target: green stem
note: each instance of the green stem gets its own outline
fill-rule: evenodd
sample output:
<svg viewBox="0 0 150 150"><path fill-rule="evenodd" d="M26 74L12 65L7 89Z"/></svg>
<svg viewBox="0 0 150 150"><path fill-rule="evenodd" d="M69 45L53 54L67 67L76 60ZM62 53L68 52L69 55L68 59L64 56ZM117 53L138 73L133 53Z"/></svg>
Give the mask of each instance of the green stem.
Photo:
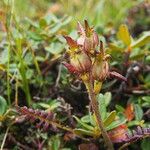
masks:
<svg viewBox="0 0 150 150"><path fill-rule="evenodd" d="M99 111L98 102L96 98L96 94L94 92L93 83L91 79L88 85L88 89L89 97L91 101L92 108L96 117L98 125L103 137L106 144L108 148L108 150L114 150L113 145L107 133L103 123L101 115Z"/></svg>

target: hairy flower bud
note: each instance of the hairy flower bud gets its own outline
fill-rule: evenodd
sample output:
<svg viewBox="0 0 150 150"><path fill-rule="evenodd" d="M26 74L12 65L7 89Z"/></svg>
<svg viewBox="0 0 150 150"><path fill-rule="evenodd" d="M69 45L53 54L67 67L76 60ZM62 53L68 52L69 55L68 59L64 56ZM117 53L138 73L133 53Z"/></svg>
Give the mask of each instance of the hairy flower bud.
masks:
<svg viewBox="0 0 150 150"><path fill-rule="evenodd" d="M93 65L92 70L92 75L94 79L100 81L104 81L108 75L109 73L109 65L107 61L105 60L101 60L100 58L96 60Z"/></svg>
<svg viewBox="0 0 150 150"><path fill-rule="evenodd" d="M77 54L73 55L70 59L70 64L75 68L76 68L77 71L81 73L85 73L85 72L89 71L89 70L91 66L91 61L86 53L85 53L81 51Z"/></svg>
<svg viewBox="0 0 150 150"><path fill-rule="evenodd" d="M77 40L77 44L81 46L83 46L83 50L88 53L93 53L95 49L98 45L99 43L98 35L96 33L93 29L94 28L89 27L88 23L87 22L86 20L85 23L85 30L79 22L78 25L78 33L80 36Z"/></svg>

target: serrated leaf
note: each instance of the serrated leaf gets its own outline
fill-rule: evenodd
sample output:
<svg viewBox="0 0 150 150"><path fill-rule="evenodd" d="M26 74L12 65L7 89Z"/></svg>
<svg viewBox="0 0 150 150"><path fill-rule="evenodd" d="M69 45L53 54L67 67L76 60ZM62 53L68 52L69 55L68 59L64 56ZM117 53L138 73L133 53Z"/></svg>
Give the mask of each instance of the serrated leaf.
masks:
<svg viewBox="0 0 150 150"><path fill-rule="evenodd" d="M150 32L148 32L148 33L144 35L139 39L131 44L132 49L133 48L137 47L141 47L148 43L150 43Z"/></svg>
<svg viewBox="0 0 150 150"><path fill-rule="evenodd" d="M81 121L78 117L74 116L73 116L80 125L87 129L92 131L93 130L95 129L91 126Z"/></svg>
<svg viewBox="0 0 150 150"><path fill-rule="evenodd" d="M116 111L111 111L113 112L109 113L108 117L105 119L104 124L105 127L109 126L115 119L116 115Z"/></svg>
<svg viewBox="0 0 150 150"><path fill-rule="evenodd" d="M5 112L7 108L7 103L5 99L1 96L0 97L0 115L3 115Z"/></svg>
<svg viewBox="0 0 150 150"><path fill-rule="evenodd" d="M119 30L117 34L118 39L122 41L125 45L129 46L131 43L131 37L127 27L125 24L121 24L123 25L120 25Z"/></svg>
<svg viewBox="0 0 150 150"><path fill-rule="evenodd" d="M136 104L134 105L135 115L135 119L139 121L142 119L143 115L143 111L141 107L139 106L141 105Z"/></svg>

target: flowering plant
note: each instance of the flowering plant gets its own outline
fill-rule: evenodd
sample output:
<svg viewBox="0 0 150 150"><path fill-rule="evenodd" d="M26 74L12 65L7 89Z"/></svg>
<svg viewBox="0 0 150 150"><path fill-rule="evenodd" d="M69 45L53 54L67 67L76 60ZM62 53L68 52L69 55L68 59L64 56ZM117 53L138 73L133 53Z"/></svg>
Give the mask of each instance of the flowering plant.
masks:
<svg viewBox="0 0 150 150"><path fill-rule="evenodd" d="M110 150L114 148L113 147L102 121L101 115L99 112L98 108L98 104L96 96L100 92L103 81L108 77L116 77L125 81L126 81L126 78L116 72L111 72L109 68L109 61L110 55L108 55L105 51L102 40L99 43L99 39L97 34L92 27L89 26L87 21L85 20L84 24L84 28L79 22L78 25L78 31L79 37L76 41L72 39L72 38L68 36L64 36L69 46L69 50L65 53L68 57L67 61L69 61L63 63L69 71L73 74L77 75L84 83L87 89L89 95L89 99L91 100L92 109L96 118L97 122L98 125L106 144Z"/></svg>

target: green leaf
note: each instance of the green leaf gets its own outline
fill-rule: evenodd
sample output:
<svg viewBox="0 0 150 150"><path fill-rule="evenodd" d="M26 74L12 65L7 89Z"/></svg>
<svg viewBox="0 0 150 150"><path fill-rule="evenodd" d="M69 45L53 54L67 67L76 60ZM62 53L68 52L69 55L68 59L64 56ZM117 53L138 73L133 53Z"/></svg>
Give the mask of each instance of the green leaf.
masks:
<svg viewBox="0 0 150 150"><path fill-rule="evenodd" d="M150 148L150 138L145 138L147 139L143 139L141 145L142 150L149 150Z"/></svg>
<svg viewBox="0 0 150 150"><path fill-rule="evenodd" d="M131 37L127 27L125 24L121 24L123 25L120 25L119 30L117 34L118 39L122 41L125 45L129 46L131 43Z"/></svg>
<svg viewBox="0 0 150 150"><path fill-rule="evenodd" d="M132 121L131 121L127 123L128 127L137 126L139 126L140 122L141 121L134 120Z"/></svg>
<svg viewBox="0 0 150 150"><path fill-rule="evenodd" d="M144 96L143 95L142 100L149 103L150 105L150 96Z"/></svg>
<svg viewBox="0 0 150 150"><path fill-rule="evenodd" d="M97 125L96 120L94 116L94 114L93 116L91 112L89 112L89 115L83 116L81 119L81 121L88 124L89 122L92 126L96 126Z"/></svg>
<svg viewBox="0 0 150 150"><path fill-rule="evenodd" d="M119 112L124 112L125 110L122 106L118 105L115 106L116 108Z"/></svg>
<svg viewBox="0 0 150 150"><path fill-rule="evenodd" d="M82 122L86 123L90 123L90 115L85 115L87 116L83 116L81 119Z"/></svg>
<svg viewBox="0 0 150 150"><path fill-rule="evenodd" d="M7 103L5 99L1 96L0 97L0 115L3 115L6 111L7 107Z"/></svg>
<svg viewBox="0 0 150 150"><path fill-rule="evenodd" d="M107 131L115 128L127 122L126 121L126 120L123 114L120 114L119 117L119 119L114 121L108 126L106 128Z"/></svg>
<svg viewBox="0 0 150 150"><path fill-rule="evenodd" d="M58 150L60 147L60 143L61 145L60 141L59 136L55 136L51 138L51 146L52 150Z"/></svg>
<svg viewBox="0 0 150 150"><path fill-rule="evenodd" d="M45 18L41 18L39 22L40 27L43 28L47 26L47 22L46 22Z"/></svg>
<svg viewBox="0 0 150 150"><path fill-rule="evenodd" d="M104 94L104 98L106 107L108 106L110 102L112 97L111 92L107 92Z"/></svg>
<svg viewBox="0 0 150 150"><path fill-rule="evenodd" d="M78 117L74 116L73 116L80 125L87 129L92 131L93 130L95 129L91 126L81 121Z"/></svg>
<svg viewBox="0 0 150 150"><path fill-rule="evenodd" d="M113 53L114 51L119 52L123 51L124 49L119 47L113 43L109 43L109 49L113 51L110 53Z"/></svg>
<svg viewBox="0 0 150 150"><path fill-rule="evenodd" d="M116 111L111 111L113 112L109 113L108 117L105 119L104 124L105 127L109 126L115 119L116 115Z"/></svg>
<svg viewBox="0 0 150 150"><path fill-rule="evenodd" d="M142 119L143 115L143 111L139 104L134 104L135 114L135 119L139 121Z"/></svg>
<svg viewBox="0 0 150 150"><path fill-rule="evenodd" d="M102 120L104 120L107 116L106 106L104 96L103 94L99 94L97 97L97 99L99 103L99 110L102 117Z"/></svg>
<svg viewBox="0 0 150 150"><path fill-rule="evenodd" d="M62 43L56 42L54 43L53 43L49 46L45 47L45 50L49 52L54 55L57 55L63 51L64 47L64 45L60 44Z"/></svg>
<svg viewBox="0 0 150 150"><path fill-rule="evenodd" d="M139 39L131 44L132 49L133 48L137 47L141 47L148 43L150 43L150 32L148 32Z"/></svg>
<svg viewBox="0 0 150 150"><path fill-rule="evenodd" d="M59 102L56 100L51 100L48 104L44 103L40 102L42 103L38 103L38 105L46 109L53 110L56 108L60 106L60 102Z"/></svg>
<svg viewBox="0 0 150 150"><path fill-rule="evenodd" d="M92 131L90 131L78 128L79 129L74 129L74 133L81 135L85 134L84 135L94 136L94 132Z"/></svg>

